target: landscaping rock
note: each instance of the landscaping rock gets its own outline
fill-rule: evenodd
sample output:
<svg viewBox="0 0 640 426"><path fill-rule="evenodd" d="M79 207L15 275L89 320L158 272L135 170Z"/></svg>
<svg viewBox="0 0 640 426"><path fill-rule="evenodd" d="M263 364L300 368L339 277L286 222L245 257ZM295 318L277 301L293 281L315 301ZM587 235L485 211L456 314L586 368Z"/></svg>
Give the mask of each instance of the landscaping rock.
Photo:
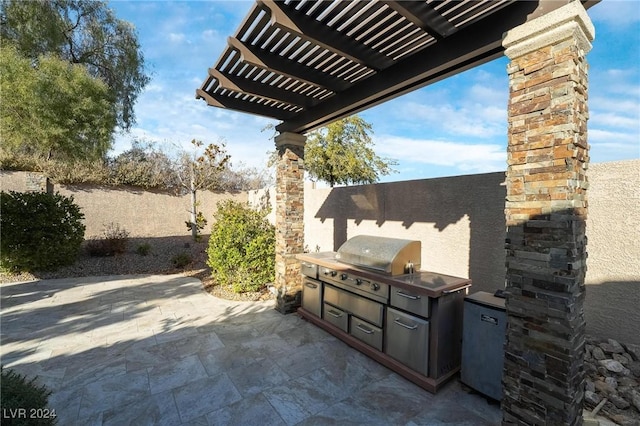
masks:
<svg viewBox="0 0 640 426"><path fill-rule="evenodd" d="M585 402L586 402L594 406L600 403L602 399L603 398L596 393L586 390L588 391L585 391Z"/></svg>
<svg viewBox="0 0 640 426"><path fill-rule="evenodd" d="M625 345L627 353L632 357L634 361L640 361L640 345L630 344L626 344L628 345Z"/></svg>
<svg viewBox="0 0 640 426"><path fill-rule="evenodd" d="M630 403L628 402L623 398L618 395L612 394L608 396L608 399L618 408L623 410L628 408L630 407Z"/></svg>
<svg viewBox="0 0 640 426"><path fill-rule="evenodd" d="M619 362L612 359L605 359L598 362L603 366L609 371L617 373L622 373L625 369L625 367Z"/></svg>
<svg viewBox="0 0 640 426"><path fill-rule="evenodd" d="M595 358L597 360L602 360L606 359L606 356L603 350L599 347L594 347L594 348L592 352L593 358Z"/></svg>
<svg viewBox="0 0 640 426"><path fill-rule="evenodd" d="M609 395L610 394L615 393L615 388L614 388L608 383L604 381L596 381L594 384L597 392L601 394L603 394L608 397Z"/></svg>
<svg viewBox="0 0 640 426"><path fill-rule="evenodd" d="M615 390L618 386L618 383L616 379L612 377L606 377L605 380L605 382Z"/></svg>
<svg viewBox="0 0 640 426"><path fill-rule="evenodd" d="M623 344L611 339L601 342L587 336L585 344L585 353L584 370L586 374L585 391L585 409L593 409L606 398L605 404L601 406L599 414L620 425L631 426L640 426L640 362L638 358L640 346ZM587 347L591 355L587 357Z"/></svg>
<svg viewBox="0 0 640 426"><path fill-rule="evenodd" d="M607 343L602 343L599 345L605 353L615 354L613 353L619 354L623 353L625 351L621 344L615 340L613 339L608 339Z"/></svg>

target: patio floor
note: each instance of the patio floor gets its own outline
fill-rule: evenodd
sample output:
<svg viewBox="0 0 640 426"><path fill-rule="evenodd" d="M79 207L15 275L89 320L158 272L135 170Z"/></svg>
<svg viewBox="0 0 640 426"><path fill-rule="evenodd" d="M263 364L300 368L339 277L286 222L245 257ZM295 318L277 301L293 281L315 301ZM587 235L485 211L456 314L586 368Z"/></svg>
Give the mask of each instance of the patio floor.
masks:
<svg viewBox="0 0 640 426"><path fill-rule="evenodd" d="M359 425L500 425L501 413L498 406L489 404L483 397L465 392L455 378L434 396L356 351L324 331L304 321L294 314L284 316L272 309L274 302L233 302L216 298L203 291L200 281L178 275L162 276L128 276L63 279L1 285L1 361L4 366L34 377L54 391L49 400L51 409L55 409L59 425L316 425L320 424Z"/></svg>

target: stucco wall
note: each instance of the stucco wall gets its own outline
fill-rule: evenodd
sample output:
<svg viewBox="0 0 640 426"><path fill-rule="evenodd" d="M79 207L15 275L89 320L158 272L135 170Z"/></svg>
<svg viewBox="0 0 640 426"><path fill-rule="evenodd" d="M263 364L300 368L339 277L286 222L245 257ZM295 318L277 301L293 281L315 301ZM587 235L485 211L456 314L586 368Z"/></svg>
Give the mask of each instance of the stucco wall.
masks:
<svg viewBox="0 0 640 426"><path fill-rule="evenodd" d="M588 332L595 335L609 335L620 340L640 344L640 160L593 164L588 169L589 183L588 198L589 208L587 222L588 253L587 266L585 314Z"/></svg>
<svg viewBox="0 0 640 426"><path fill-rule="evenodd" d="M422 268L473 279L472 292L483 290L491 292L504 287L505 269L504 236L505 230L504 207L505 189L503 185L504 172L348 187L315 189L309 184L305 191L305 245L310 252L335 250L347 239L359 234L366 234L420 240L422 244ZM640 344L640 242L640 160L592 164L587 174L590 184L587 228L588 244L587 297L585 307L588 333L598 336L615 338L624 342Z"/></svg>
<svg viewBox="0 0 640 426"><path fill-rule="evenodd" d="M159 237L179 235L190 235L185 223L189 218L190 196L177 196L163 192L142 191L138 188L128 187L115 188L86 185L54 185L53 191L66 196L72 196L85 215L85 239L102 234L105 225L113 222L130 232L130 237ZM222 200L231 198L243 202L247 202L247 193L243 192L235 194L198 191L197 196L200 203L199 207L209 222L207 226L210 227L217 202ZM1 172L0 177L2 191L26 191L26 174L22 172ZM209 233L206 228L204 233Z"/></svg>

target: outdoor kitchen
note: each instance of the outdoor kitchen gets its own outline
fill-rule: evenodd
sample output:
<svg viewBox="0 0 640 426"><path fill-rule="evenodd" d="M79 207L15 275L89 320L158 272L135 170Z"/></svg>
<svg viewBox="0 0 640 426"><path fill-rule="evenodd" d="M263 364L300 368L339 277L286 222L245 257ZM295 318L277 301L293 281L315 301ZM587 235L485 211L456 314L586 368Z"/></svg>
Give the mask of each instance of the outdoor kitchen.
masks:
<svg viewBox="0 0 640 426"><path fill-rule="evenodd" d="M460 370L463 304L472 280L421 270L421 241L362 235L347 240L336 252L307 253L298 255L304 276L302 294L302 306L297 311L299 315L329 332L343 341L425 389L434 393Z"/></svg>

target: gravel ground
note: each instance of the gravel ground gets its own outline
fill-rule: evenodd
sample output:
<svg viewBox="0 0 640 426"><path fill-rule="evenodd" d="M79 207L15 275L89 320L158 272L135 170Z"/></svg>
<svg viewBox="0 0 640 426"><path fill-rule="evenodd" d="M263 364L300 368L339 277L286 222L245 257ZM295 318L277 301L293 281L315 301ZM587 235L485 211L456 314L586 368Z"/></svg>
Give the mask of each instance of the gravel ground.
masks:
<svg viewBox="0 0 640 426"><path fill-rule="evenodd" d="M271 294L266 289L262 292L236 294L229 289L216 284L210 269L206 264L206 251L208 239L208 235L204 235L200 242L194 242L190 236L185 236L154 238L129 238L126 252L118 255L106 257L91 257L84 248L74 264L52 271L16 274L0 273L0 283L32 280L90 276L141 274L170 274L181 273L188 276L192 276L202 280L205 290L215 296L231 300L241 300L248 301L263 300L271 298ZM176 266L175 260L185 257L191 261L183 267ZM141 247L149 247L148 253L143 256Z"/></svg>

